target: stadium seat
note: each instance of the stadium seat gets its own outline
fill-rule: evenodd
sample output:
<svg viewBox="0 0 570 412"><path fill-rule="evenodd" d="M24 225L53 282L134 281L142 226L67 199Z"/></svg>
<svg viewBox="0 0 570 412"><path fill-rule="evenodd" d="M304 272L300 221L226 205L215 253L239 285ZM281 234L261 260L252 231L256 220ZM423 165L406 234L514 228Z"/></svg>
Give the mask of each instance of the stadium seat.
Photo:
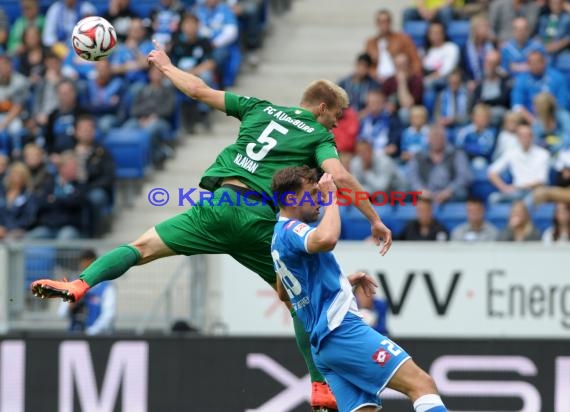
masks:
<svg viewBox="0 0 570 412"><path fill-rule="evenodd" d="M105 139L104 144L111 153L116 163L116 176L120 179L137 179L145 177L145 167L149 164L150 152L150 137L147 131L140 129L111 129L108 133Z"/></svg>
<svg viewBox="0 0 570 412"><path fill-rule="evenodd" d="M438 220L451 232L455 227L467 220L466 211L466 204L462 202L449 202L451 203L446 203L441 206L435 211L435 215Z"/></svg>
<svg viewBox="0 0 570 412"><path fill-rule="evenodd" d="M417 214L416 208L417 207L410 203L403 206L397 206L394 211L393 220L393 227L389 228L393 231L393 236L396 237L400 235L404 228L407 222L411 220L416 218Z"/></svg>
<svg viewBox="0 0 570 412"><path fill-rule="evenodd" d="M462 49L466 44L470 34L470 22L462 20L455 20L450 23L447 29L447 34L451 41L456 44Z"/></svg>
<svg viewBox="0 0 570 412"><path fill-rule="evenodd" d="M508 221L511 207L512 205L509 203L500 203L487 206L486 219L495 226L499 229L503 229L506 225Z"/></svg>
<svg viewBox="0 0 570 412"><path fill-rule="evenodd" d="M21 16L21 9L19 0L2 0L0 8L4 10L9 20L10 26L14 23L17 18Z"/></svg>
<svg viewBox="0 0 570 412"><path fill-rule="evenodd" d="M52 247L38 246L27 246L24 250L25 285L26 291L29 287L30 283L36 280L44 278L53 278L54 270L56 262L56 249Z"/></svg>
<svg viewBox="0 0 570 412"><path fill-rule="evenodd" d="M370 234L370 225L368 221L355 206L344 206L340 207L341 213L341 240L365 240Z"/></svg>
<svg viewBox="0 0 570 412"><path fill-rule="evenodd" d="M130 2L131 9L142 18L149 18L153 9L159 6L159 0L138 0Z"/></svg>
<svg viewBox="0 0 570 412"><path fill-rule="evenodd" d="M422 49L425 47L427 30L428 28L428 23L424 21L406 21L403 26L403 31L411 37L414 43L418 49Z"/></svg>
<svg viewBox="0 0 570 412"><path fill-rule="evenodd" d="M543 203L530 210L534 224L539 229L541 233L545 230L552 225L553 217L555 209L555 203Z"/></svg>

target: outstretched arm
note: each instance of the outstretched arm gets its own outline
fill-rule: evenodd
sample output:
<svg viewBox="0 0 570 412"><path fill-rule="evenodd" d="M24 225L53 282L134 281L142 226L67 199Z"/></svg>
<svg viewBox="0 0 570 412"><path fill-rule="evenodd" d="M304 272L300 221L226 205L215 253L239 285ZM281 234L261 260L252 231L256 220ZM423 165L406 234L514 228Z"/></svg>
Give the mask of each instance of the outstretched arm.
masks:
<svg viewBox="0 0 570 412"><path fill-rule="evenodd" d="M337 187L351 190L348 194L351 198L352 202L370 222L372 235L376 245L380 245L381 240L384 243L380 251L382 255L386 254L390 248L392 243L392 235L390 230L383 223L369 200L357 196L365 191L357 180L347 171L339 160L334 158L331 158L324 161L321 166L324 171L332 175Z"/></svg>
<svg viewBox="0 0 570 412"><path fill-rule="evenodd" d="M148 55L148 60L150 64L154 64L181 92L192 98L202 102L215 109L225 112L225 92L211 88L200 78L194 75L184 71L174 66L162 46L156 40L152 40L155 47Z"/></svg>

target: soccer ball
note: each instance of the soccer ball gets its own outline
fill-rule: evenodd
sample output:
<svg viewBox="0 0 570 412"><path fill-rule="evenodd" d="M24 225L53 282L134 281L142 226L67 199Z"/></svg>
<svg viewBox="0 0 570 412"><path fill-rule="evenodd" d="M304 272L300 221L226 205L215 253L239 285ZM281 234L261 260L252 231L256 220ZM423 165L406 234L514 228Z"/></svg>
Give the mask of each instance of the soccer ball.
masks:
<svg viewBox="0 0 570 412"><path fill-rule="evenodd" d="M72 33L71 40L73 48L77 55L82 58L89 61L95 61L100 60L108 56L113 50L117 43L117 38L115 29L108 21L101 17L95 16L91 16L80 20L75 26Z"/></svg>

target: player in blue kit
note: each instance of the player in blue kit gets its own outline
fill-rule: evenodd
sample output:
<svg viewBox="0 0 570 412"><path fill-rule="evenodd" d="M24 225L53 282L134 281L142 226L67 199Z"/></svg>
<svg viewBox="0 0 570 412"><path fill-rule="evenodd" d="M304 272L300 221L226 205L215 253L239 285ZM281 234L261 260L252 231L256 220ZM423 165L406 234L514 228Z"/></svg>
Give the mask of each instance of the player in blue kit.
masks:
<svg viewBox="0 0 570 412"><path fill-rule="evenodd" d="M381 405L379 394L387 386L410 397L416 412L447 412L446 408L437 392L436 386L432 378L418 366L402 348L364 323L351 288L362 287L367 294L373 294L376 283L362 272L345 277L332 252L339 238L341 227L339 209L336 200L336 187L330 174L324 174L318 182L316 170L304 166L284 168L273 176L272 187L273 193L277 193L280 205L280 218L275 227L271 248L275 269L281 282L277 282L277 289L281 299L290 301L310 336L311 348L316 365L325 377L335 395L340 412L376 412ZM321 205L326 205L322 220L315 228L307 225L318 220Z"/></svg>

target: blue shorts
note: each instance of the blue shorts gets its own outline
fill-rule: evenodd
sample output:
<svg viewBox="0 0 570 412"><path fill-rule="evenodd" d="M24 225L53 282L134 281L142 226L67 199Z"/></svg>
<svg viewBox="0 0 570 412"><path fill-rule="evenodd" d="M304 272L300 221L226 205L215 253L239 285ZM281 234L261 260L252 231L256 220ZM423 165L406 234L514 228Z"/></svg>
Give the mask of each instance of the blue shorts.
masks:
<svg viewBox="0 0 570 412"><path fill-rule="evenodd" d="M312 347L313 357L316 365L323 374L335 395L340 412L351 412L366 406L381 406L379 395L399 368L410 356L401 348L389 339L379 333L366 324L356 315L348 313L342 323L325 338L318 353Z"/></svg>

